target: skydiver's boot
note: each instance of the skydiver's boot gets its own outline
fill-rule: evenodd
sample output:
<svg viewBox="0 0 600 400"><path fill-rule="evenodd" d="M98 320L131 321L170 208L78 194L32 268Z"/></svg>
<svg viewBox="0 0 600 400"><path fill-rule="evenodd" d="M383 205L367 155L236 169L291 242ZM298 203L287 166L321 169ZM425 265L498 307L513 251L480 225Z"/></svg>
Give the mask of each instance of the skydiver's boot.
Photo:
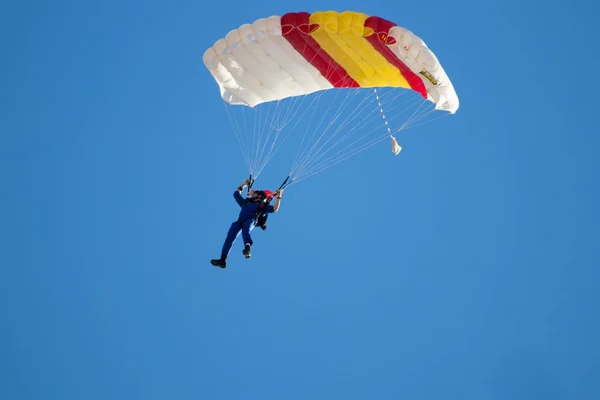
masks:
<svg viewBox="0 0 600 400"><path fill-rule="evenodd" d="M244 249L243 251L243 255L247 258L245 259L249 259L251 258L250 247L251 246L250 244L246 244Z"/></svg>
<svg viewBox="0 0 600 400"><path fill-rule="evenodd" d="M211 264L214 266L221 267L219 268L225 269L226 267L226 261L227 257L223 256L219 259L213 259L211 260Z"/></svg>

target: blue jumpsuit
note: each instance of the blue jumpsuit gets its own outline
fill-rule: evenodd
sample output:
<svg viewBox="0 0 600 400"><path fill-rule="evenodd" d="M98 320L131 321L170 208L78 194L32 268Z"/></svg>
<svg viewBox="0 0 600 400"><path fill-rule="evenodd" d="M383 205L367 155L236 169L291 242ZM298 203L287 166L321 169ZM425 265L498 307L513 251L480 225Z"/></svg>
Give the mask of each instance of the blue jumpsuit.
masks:
<svg viewBox="0 0 600 400"><path fill-rule="evenodd" d="M237 221L233 222L230 227L222 249L221 256L223 258L227 257L234 242L241 231L244 244L254 244L250 235L250 231L254 228L254 224L259 213L264 214L274 212L274 207L271 205L265 205L261 211L260 208L260 203L249 201L248 202L241 196L240 192L236 190L234 193L234 198L241 208Z"/></svg>

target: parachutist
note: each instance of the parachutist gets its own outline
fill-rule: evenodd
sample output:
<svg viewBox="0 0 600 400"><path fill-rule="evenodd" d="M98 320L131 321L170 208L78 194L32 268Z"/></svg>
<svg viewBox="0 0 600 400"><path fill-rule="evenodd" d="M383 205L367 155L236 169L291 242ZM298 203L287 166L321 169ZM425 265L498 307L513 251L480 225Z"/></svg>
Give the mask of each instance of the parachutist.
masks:
<svg viewBox="0 0 600 400"><path fill-rule="evenodd" d="M277 190L274 194L268 190L248 190L249 197L244 199L241 194L244 188L250 184L250 180L245 180L234 192L233 197L241 208L237 221L233 222L230 227L223 245L220 258L211 260L212 265L222 268L226 268L226 260L233 244L241 231L244 244L243 254L248 260L251 256L250 249L253 243L250 233L256 225L264 229L266 228L266 218L267 214L277 212L279 208L283 190ZM269 204L274 196L277 200L273 206ZM257 224L262 220L262 224Z"/></svg>

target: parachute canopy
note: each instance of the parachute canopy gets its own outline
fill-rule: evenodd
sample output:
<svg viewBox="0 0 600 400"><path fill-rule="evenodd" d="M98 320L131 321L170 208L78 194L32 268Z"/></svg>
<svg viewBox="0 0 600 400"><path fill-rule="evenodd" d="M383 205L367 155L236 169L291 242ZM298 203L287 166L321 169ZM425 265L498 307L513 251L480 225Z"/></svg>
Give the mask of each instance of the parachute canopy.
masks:
<svg viewBox="0 0 600 400"><path fill-rule="evenodd" d="M260 19L232 30L205 51L203 61L217 84L250 174L256 178L285 143L298 139L293 151L296 155L291 164L288 185L319 173L391 137L393 154L398 154L401 148L393 134L426 122L425 118L434 114L436 118L455 113L459 106L458 98L451 82L435 55L420 38L410 31L383 18L352 11L320 11L315 13L297 12ZM284 157L286 164L291 153L287 152Z"/></svg>
<svg viewBox="0 0 600 400"><path fill-rule="evenodd" d="M230 32L204 53L204 63L219 85L222 98L230 104L239 104L253 107L262 103L334 88L398 87L413 90L435 104L435 108L453 113L458 109L459 101L452 84L435 55L420 38L410 31L382 18L351 11L324 11L311 13L299 12L259 19L252 24L245 24Z"/></svg>

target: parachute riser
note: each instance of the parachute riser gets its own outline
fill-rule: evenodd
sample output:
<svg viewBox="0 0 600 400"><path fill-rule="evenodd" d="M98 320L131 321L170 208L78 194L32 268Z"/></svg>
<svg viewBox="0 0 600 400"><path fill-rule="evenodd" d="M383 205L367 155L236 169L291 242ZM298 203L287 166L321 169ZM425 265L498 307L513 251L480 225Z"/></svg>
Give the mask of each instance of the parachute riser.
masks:
<svg viewBox="0 0 600 400"><path fill-rule="evenodd" d="M288 180L290 179L290 177L289 175L288 175L280 186L277 190L278 191L285 189L288 186L293 182ZM270 203L272 200L272 198L269 198L267 201L267 203Z"/></svg>
<svg viewBox="0 0 600 400"><path fill-rule="evenodd" d="M254 183L253 175L251 173L248 180L249 182L247 189L247 197L251 196L250 195L250 190L251 190Z"/></svg>
<svg viewBox="0 0 600 400"><path fill-rule="evenodd" d="M290 180L290 176L288 175L278 189L278 190L282 190L284 189L292 183L292 182L288 180Z"/></svg>

